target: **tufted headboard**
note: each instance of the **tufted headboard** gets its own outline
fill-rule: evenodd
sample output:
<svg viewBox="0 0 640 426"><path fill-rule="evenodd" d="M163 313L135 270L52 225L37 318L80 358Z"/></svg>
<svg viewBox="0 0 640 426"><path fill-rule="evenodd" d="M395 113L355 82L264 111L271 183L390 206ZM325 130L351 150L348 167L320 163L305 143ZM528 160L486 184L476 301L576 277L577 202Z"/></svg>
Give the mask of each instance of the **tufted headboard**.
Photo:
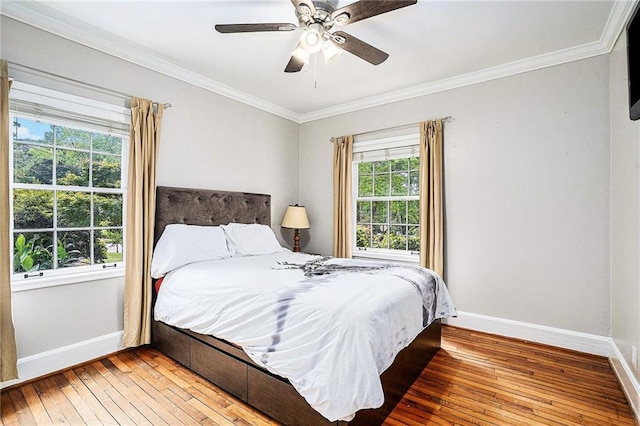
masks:
<svg viewBox="0 0 640 426"><path fill-rule="evenodd" d="M158 241L166 225L176 223L195 225L206 225L210 226L226 224L231 222L244 223L255 223L271 225L271 216L270 195L249 193L157 186L156 191L156 210L154 244Z"/></svg>

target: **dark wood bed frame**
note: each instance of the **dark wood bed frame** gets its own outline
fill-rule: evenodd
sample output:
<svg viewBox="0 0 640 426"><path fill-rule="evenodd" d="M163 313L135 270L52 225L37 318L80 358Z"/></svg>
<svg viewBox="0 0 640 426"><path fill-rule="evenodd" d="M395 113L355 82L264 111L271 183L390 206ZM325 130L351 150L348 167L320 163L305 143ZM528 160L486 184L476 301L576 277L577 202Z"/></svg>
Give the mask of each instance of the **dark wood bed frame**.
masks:
<svg viewBox="0 0 640 426"><path fill-rule="evenodd" d="M154 320L152 324L152 346L221 388L281 423L288 425L378 425L382 423L417 378L440 347L440 320L436 320L428 327L406 348L399 353L394 362L381 376L385 397L384 405L377 409L360 410L351 422L330 422L310 407L286 379L270 373L253 362L243 350L227 342L214 337L176 328ZM259 194L165 187L157 187L157 201L155 225L155 242L160 237L166 225L173 223L214 226L231 222L271 224L270 195Z"/></svg>

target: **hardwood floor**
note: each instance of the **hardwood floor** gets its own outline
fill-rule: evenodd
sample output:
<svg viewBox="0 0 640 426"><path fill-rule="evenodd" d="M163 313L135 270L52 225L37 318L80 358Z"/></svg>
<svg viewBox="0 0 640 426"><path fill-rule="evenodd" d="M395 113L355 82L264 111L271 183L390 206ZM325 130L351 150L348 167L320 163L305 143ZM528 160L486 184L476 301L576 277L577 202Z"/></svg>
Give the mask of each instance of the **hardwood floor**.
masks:
<svg viewBox="0 0 640 426"><path fill-rule="evenodd" d="M444 326L442 348L385 422L390 425L636 425L631 410L606 359L600 357ZM149 347L123 352L28 383L1 392L1 420L3 425L58 424L134 424L275 425L270 419Z"/></svg>

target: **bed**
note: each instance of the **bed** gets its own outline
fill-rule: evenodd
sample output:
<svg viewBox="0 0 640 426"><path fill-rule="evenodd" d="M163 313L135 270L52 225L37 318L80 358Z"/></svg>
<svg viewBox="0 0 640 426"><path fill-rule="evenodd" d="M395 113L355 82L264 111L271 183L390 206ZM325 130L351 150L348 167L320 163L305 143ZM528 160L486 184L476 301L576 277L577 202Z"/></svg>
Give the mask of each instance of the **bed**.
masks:
<svg viewBox="0 0 640 426"><path fill-rule="evenodd" d="M297 425L350 424L381 424L438 350L440 346L440 319L435 319L407 347L399 352L392 365L383 372L380 378L384 392L384 404L376 409L364 409L357 412L354 420L331 422L314 410L287 380L269 371L264 364L252 358L238 346L208 334L200 334L185 328L172 326L160 321L152 320L152 344L159 350L218 386L283 424ZM183 188L158 187L155 227L156 243L168 225L179 224L208 226L225 225L229 222L271 225L270 195ZM157 299L154 293L154 304Z"/></svg>

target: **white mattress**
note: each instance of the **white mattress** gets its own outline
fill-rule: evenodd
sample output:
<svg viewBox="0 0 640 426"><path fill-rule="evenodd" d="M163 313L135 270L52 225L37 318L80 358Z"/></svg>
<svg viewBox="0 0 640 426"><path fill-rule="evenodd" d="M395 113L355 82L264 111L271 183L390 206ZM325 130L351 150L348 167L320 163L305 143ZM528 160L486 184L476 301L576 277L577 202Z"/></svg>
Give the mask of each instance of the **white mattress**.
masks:
<svg viewBox="0 0 640 426"><path fill-rule="evenodd" d="M257 363L274 373L287 378L312 407L329 420L350 420L358 409L381 407L384 399L379 375L391 365L397 353L411 342L422 330L424 324L438 318L455 315L455 310L445 285L437 274L421 267L387 268L378 263L338 259L323 260L321 264L328 273L314 276L311 268L307 268L308 276L296 265L320 258L288 251L270 255L243 257L193 263L174 270L165 277L155 305L155 319L174 326L217 337L239 345ZM359 271L343 271L343 265Z"/></svg>

